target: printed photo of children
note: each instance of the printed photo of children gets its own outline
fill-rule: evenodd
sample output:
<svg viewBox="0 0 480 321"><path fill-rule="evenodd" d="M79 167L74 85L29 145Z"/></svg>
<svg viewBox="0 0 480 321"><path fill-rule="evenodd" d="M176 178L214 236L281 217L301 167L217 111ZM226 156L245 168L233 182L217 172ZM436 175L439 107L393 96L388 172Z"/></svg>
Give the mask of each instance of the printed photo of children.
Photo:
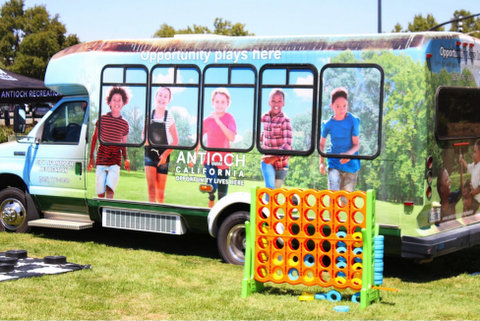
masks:
<svg viewBox="0 0 480 321"><path fill-rule="evenodd" d="M449 220L456 217L456 205L462 196L462 192L460 190L451 192L452 186L451 188L450 174L446 168L442 168L437 179L437 190L440 197L440 202L441 206L440 211L440 215L441 221Z"/></svg>
<svg viewBox="0 0 480 321"><path fill-rule="evenodd" d="M167 108L172 98L172 93L169 87L159 87L156 91L154 98L154 104L155 108L152 111L148 127L149 131L149 139L153 144L160 145L178 145L178 136L175 121L172 113ZM163 147L151 146L147 140L145 147L145 172L148 189L148 198L150 202L164 203L165 195L165 189L170 159L170 154L173 150Z"/></svg>
<svg viewBox="0 0 480 321"><path fill-rule="evenodd" d="M92 139L89 162L87 170L91 172L95 163L96 171L96 194L102 198L113 198L117 186L119 182L121 161L123 156L125 169L130 170L130 163L127 157L127 150L125 146L111 145L104 145L103 142L123 144L127 142L127 137L129 133L129 124L121 115L121 111L124 106L128 104L130 96L125 88L117 86L110 88L106 98L106 103L110 108L110 112L101 116L100 120L96 122L95 129ZM97 142L100 134L100 141L97 153L96 163L94 155Z"/></svg>
<svg viewBox="0 0 480 321"><path fill-rule="evenodd" d="M292 150L292 128L289 117L282 111L285 104L285 94L282 89L276 88L270 92L268 103L270 107L269 111L262 115L261 120L263 130L261 131L260 142L263 149ZM288 164L290 156L284 155L262 155L261 169L265 184L265 186L272 189L281 187L288 173Z"/></svg>
<svg viewBox="0 0 480 321"><path fill-rule="evenodd" d="M461 169L461 184L463 197L464 213L463 215L468 215L476 213L479 207L480 203L480 139L475 141L474 146L473 162L469 164L463 159L462 153L460 153L459 158ZM463 168L472 176L464 182L463 182Z"/></svg>
<svg viewBox="0 0 480 321"><path fill-rule="evenodd" d="M202 137L206 136L206 142L205 146L208 148L230 148L230 144L234 141L237 133L237 126L233 115L227 112L231 102L231 96L227 88L220 87L215 89L212 93L211 97L213 112L203 120L203 130ZM204 165L206 169L206 175L208 183L212 185L213 189L209 194L209 198L208 206L212 208L215 203L215 193L218 193L218 199L220 199L228 193L228 183L229 175L224 171L230 167L225 161L226 157L232 154L228 152L212 151L207 151L205 158ZM196 150L196 154L200 146L198 144Z"/></svg>
<svg viewBox="0 0 480 321"><path fill-rule="evenodd" d="M334 115L327 120L323 122L321 129L320 150L325 153L349 155L357 155L359 148L359 132L360 120L354 115L348 112L348 90L343 87L339 87L332 90L330 97L330 105ZM358 172L360 168L360 160L347 158L333 158L327 157L328 171L328 189L336 191L341 190L345 190L350 192L354 191L357 182ZM327 174L323 156L320 154L319 167L321 174ZM331 146L328 151L325 151L325 145L328 136L330 136Z"/></svg>

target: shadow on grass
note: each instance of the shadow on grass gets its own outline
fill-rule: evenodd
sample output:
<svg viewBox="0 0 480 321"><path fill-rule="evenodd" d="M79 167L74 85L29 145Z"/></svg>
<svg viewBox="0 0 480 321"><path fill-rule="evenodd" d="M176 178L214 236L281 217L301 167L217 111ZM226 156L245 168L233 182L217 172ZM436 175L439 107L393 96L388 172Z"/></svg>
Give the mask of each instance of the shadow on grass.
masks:
<svg viewBox="0 0 480 321"><path fill-rule="evenodd" d="M171 254L189 256L198 256L215 259L220 259L217 249L216 240L208 234L191 233L184 235L172 235L122 230L113 229L98 227L79 231L75 231L55 229L32 228L31 233L39 237L59 240L81 242L93 242L121 248L150 250Z"/></svg>
<svg viewBox="0 0 480 321"><path fill-rule="evenodd" d="M215 239L207 234L192 233L180 236L142 232L119 230L99 227L81 231L58 230L52 229L35 228L30 231L38 237L79 242L93 242L121 248L150 250L170 254L188 256L198 256L220 260ZM452 277L462 274L472 274L480 273L480 245L475 247L439 257L428 263L419 264L412 260L395 257L385 257L384 277L399 278L403 281L421 283Z"/></svg>
<svg viewBox="0 0 480 321"><path fill-rule="evenodd" d="M384 277L394 277L399 278L403 281L421 283L452 277L462 274L476 274L480 272L480 246L476 246L472 248L463 250L436 258L432 261L428 263L417 263L412 260L404 259L396 257L387 257L384 261Z"/></svg>

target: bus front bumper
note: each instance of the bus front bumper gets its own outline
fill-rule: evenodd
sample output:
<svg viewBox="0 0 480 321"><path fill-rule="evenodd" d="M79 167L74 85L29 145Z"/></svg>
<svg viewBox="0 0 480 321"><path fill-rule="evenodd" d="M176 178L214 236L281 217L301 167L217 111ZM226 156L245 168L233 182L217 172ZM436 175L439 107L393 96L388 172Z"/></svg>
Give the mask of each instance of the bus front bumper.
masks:
<svg viewBox="0 0 480 321"><path fill-rule="evenodd" d="M480 224L473 224L450 230L437 234L425 237L420 237L402 236L401 252L401 256L405 258L422 259L430 259L476 245L480 244Z"/></svg>

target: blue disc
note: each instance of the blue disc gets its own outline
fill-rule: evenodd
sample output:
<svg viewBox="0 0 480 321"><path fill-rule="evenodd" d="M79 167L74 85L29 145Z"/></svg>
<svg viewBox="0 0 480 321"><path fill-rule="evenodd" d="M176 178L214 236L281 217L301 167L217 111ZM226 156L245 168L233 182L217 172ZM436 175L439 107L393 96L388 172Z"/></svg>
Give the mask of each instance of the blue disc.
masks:
<svg viewBox="0 0 480 321"><path fill-rule="evenodd" d="M326 295L327 294L321 293L316 293L314 296L315 299L320 300L325 300L327 298Z"/></svg>
<svg viewBox="0 0 480 321"><path fill-rule="evenodd" d="M352 302L359 303L360 301L360 292L356 292L358 293L354 293L351 298Z"/></svg>
<svg viewBox="0 0 480 321"><path fill-rule="evenodd" d="M345 305L343 306L336 306L334 307L334 311L339 312L348 312L349 310L349 306L345 306Z"/></svg>
<svg viewBox="0 0 480 321"><path fill-rule="evenodd" d="M342 297L340 292L339 292L335 290L330 290L327 294L326 296L328 301L340 301Z"/></svg>
<svg viewBox="0 0 480 321"><path fill-rule="evenodd" d="M305 266L310 267L314 265L315 261L315 259L313 255L309 254L304 257L304 262Z"/></svg>
<svg viewBox="0 0 480 321"><path fill-rule="evenodd" d="M359 255L359 254L363 253L363 248L359 247L358 247L354 249L353 252L355 255Z"/></svg>
<svg viewBox="0 0 480 321"><path fill-rule="evenodd" d="M338 231L336 234L338 238L345 238L347 235L348 234L344 231Z"/></svg>
<svg viewBox="0 0 480 321"><path fill-rule="evenodd" d="M288 276L290 280L294 281L298 279L299 277L299 273L297 269L293 268L288 271Z"/></svg>

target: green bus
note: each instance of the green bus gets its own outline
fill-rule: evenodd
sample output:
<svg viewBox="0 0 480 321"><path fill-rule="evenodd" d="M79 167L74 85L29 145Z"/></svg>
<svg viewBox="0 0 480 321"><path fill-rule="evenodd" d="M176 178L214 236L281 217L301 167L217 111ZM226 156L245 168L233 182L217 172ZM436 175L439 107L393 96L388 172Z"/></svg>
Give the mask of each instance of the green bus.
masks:
<svg viewBox="0 0 480 321"><path fill-rule="evenodd" d="M480 135L480 40L461 33L445 32L424 32L362 35L332 35L281 37L235 37L195 35L142 40L101 40L82 43L58 52L48 63L44 84L64 96L26 136L17 135L17 141L0 144L0 229L10 232L26 232L31 226L78 230L98 225L111 228L181 235L190 232L208 233L217 239L220 256L228 263L244 264L245 223L249 216L251 188L258 186L310 189L374 189L376 193L376 220L386 241L386 253L419 260L427 260L480 243L480 182L476 142ZM352 122L342 130L330 130L337 118L335 101L342 101ZM20 107L15 114L15 131L24 131L24 112ZM355 169L337 168L335 164L357 164ZM341 100L333 96L341 88ZM283 213L294 216L303 213Z"/></svg>

